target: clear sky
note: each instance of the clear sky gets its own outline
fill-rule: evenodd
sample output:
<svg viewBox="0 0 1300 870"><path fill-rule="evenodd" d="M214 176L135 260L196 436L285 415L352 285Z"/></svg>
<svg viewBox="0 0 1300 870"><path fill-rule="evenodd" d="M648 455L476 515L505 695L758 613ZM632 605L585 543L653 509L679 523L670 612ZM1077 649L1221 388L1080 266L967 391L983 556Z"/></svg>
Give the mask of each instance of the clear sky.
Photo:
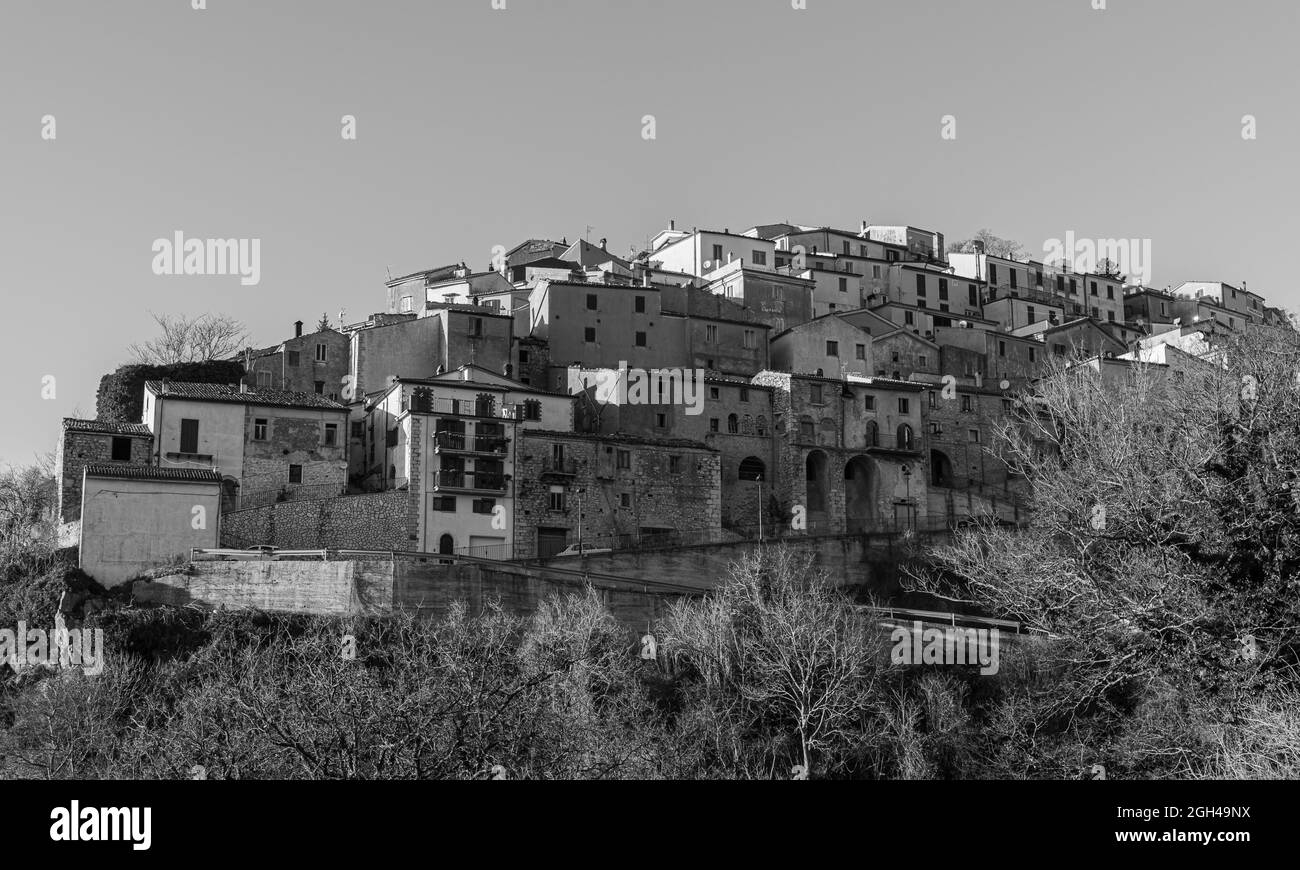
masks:
<svg viewBox="0 0 1300 870"><path fill-rule="evenodd" d="M796 11L789 0L511 0L499 11L487 0L212 0L199 12L186 0L4 0L0 18L0 359L10 387L0 432L0 462L25 462L54 445L61 416L92 416L99 377L127 359L125 346L153 335L149 312L234 314L263 346L344 308L350 323L384 307L384 278L460 260L482 270L497 243L509 247L527 237L605 238L620 255L668 224L739 230L775 220L821 225L912 224L964 239L982 226L1022 242L1035 255L1053 237L1151 239L1155 286L1194 280L1243 281L1281 307L1300 307L1286 257L1298 238L1294 206L1300 173L1300 4L1292 0L1108 0L1105 12L1085 0L812 0ZM236 277L156 277L151 245L179 230L194 238L260 238L262 283L245 288ZM345 113L357 117L357 141L339 135ZM1257 140L1242 140L1242 116L1257 117ZM956 117L956 140L939 136L944 115ZM657 139L643 140L641 118L655 115ZM46 114L56 117L56 140L40 138ZM47 375L56 377L56 399L40 398Z"/></svg>

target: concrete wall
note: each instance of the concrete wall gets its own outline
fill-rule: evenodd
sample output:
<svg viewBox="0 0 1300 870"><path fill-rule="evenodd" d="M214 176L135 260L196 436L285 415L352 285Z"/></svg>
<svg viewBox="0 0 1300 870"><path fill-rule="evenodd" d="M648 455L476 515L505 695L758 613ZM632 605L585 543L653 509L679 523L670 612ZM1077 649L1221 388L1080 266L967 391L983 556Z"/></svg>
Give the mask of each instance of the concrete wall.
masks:
<svg viewBox="0 0 1300 870"><path fill-rule="evenodd" d="M106 587L121 584L152 568L164 565L179 557L188 557L190 548L208 548L217 546L220 517L220 485L216 483L90 477L84 483L79 566Z"/></svg>

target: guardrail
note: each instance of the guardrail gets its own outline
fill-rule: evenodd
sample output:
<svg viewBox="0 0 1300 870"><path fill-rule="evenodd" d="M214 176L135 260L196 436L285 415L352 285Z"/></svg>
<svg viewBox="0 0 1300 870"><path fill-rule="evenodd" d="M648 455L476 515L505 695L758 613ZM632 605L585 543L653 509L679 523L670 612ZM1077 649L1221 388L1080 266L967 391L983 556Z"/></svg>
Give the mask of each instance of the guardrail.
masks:
<svg viewBox="0 0 1300 870"><path fill-rule="evenodd" d="M324 560L328 558L328 550L286 550L274 549L270 550L242 549L210 549L192 548L190 552L190 561L270 561L316 559Z"/></svg>

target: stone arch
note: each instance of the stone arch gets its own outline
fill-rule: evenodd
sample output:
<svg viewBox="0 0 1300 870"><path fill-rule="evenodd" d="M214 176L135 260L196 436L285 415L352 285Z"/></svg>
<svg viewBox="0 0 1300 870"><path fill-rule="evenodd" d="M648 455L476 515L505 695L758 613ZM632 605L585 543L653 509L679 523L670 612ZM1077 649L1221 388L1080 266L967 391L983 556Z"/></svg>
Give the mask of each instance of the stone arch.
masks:
<svg viewBox="0 0 1300 870"><path fill-rule="evenodd" d="M814 450L809 452L805 460L805 503L809 513L826 511L829 493L828 466L828 458L826 452L819 450Z"/></svg>
<svg viewBox="0 0 1300 870"><path fill-rule="evenodd" d="M865 456L854 456L847 461L843 470L845 493L845 508L846 530L851 533L865 530L876 519L875 501L879 484L879 476L873 461Z"/></svg>
<svg viewBox="0 0 1300 870"><path fill-rule="evenodd" d="M766 472L765 465L760 458L753 456L749 456L740 462L738 470L738 479L749 481L761 481L766 479Z"/></svg>
<svg viewBox="0 0 1300 870"><path fill-rule="evenodd" d="M899 425L897 432L897 438L896 445L898 450L912 450L914 446L914 436L912 428L909 424L904 423Z"/></svg>
<svg viewBox="0 0 1300 870"><path fill-rule="evenodd" d="M450 555L454 553L454 539L452 535L448 533L444 533L439 537L438 551L440 555Z"/></svg>
<svg viewBox="0 0 1300 870"><path fill-rule="evenodd" d="M930 452L931 486L952 488L956 485L953 473L953 465L949 457L944 452L933 448Z"/></svg>

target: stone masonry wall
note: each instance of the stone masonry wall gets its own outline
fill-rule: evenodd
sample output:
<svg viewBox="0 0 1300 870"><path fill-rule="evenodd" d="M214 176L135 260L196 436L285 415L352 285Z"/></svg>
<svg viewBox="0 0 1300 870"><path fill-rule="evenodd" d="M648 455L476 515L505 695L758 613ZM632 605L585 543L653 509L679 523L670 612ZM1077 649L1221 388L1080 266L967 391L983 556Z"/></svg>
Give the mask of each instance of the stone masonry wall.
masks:
<svg viewBox="0 0 1300 870"><path fill-rule="evenodd" d="M222 547L241 549L266 543L283 549L341 549L409 551L413 546L409 537L418 530L411 525L410 494L396 491L307 501L290 501L222 515Z"/></svg>
<svg viewBox="0 0 1300 870"><path fill-rule="evenodd" d="M142 436L129 436L73 431L64 431L62 442L58 445L56 461L56 475L59 481L59 517L64 523L79 521L81 516L82 486L85 465L112 462L112 442L115 437L128 437L131 442L130 465L149 465L153 438Z"/></svg>

